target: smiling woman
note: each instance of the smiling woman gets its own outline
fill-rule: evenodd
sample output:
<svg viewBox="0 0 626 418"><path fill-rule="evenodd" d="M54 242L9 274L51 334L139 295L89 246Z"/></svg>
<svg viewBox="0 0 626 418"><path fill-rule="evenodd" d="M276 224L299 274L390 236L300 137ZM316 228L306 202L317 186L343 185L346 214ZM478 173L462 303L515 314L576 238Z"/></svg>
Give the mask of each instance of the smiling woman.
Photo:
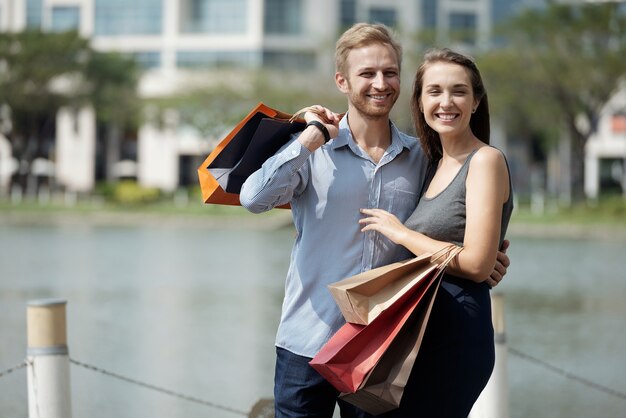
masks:
<svg viewBox="0 0 626 418"><path fill-rule="evenodd" d="M466 417L490 377L494 363L494 338L489 290L503 279L494 270L498 250L503 243L513 205L508 168L503 153L489 146L489 123L487 99L478 70L469 58L444 48L428 53L416 74L412 106L421 144L431 162L431 169L416 209L404 223L392 214L381 209L362 209L364 216L360 221L363 231L375 231L417 255L436 252L452 243L462 248L445 273L433 306L432 315L408 383L400 407L403 416Z"/></svg>
<svg viewBox="0 0 626 418"><path fill-rule="evenodd" d="M471 135L471 130L468 130L470 117L475 111L479 101L474 95L468 75L463 67L454 64L439 62L432 65L424 75L423 88L419 104L427 124L440 134L441 141L445 138L452 138L456 136Z"/></svg>

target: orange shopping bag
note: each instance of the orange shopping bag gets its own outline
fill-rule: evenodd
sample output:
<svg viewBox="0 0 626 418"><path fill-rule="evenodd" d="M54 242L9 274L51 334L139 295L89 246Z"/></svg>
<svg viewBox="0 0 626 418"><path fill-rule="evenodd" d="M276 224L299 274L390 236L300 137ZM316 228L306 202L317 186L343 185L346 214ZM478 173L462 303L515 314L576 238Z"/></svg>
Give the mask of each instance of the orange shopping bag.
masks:
<svg viewBox="0 0 626 418"><path fill-rule="evenodd" d="M303 130L306 125L304 120L271 108L260 102L227 136L223 138L198 169L198 174L204 203L209 203L229 205L239 205L239 194L242 185L249 175L261 167L263 163L289 141L292 134Z"/></svg>

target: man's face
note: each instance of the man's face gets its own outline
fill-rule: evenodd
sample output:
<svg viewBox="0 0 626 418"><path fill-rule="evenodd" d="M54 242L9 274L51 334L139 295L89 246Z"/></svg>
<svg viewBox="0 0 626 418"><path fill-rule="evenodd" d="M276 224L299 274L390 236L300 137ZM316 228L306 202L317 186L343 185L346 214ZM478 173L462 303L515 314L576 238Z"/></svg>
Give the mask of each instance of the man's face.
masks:
<svg viewBox="0 0 626 418"><path fill-rule="evenodd" d="M367 46L351 50L347 58L347 74L336 73L336 82L340 91L347 95L349 103L349 108L355 110L365 118L372 119L383 117L387 118L399 95L400 89L400 72L397 57L392 47L384 44L372 44Z"/></svg>

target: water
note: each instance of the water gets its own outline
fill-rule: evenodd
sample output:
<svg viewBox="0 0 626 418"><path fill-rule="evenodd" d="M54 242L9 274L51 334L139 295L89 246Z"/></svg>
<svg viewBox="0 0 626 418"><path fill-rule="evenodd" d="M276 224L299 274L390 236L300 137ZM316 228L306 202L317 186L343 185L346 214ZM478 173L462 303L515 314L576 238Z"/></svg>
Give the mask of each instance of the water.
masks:
<svg viewBox="0 0 626 418"><path fill-rule="evenodd" d="M29 300L52 297L67 299L69 357L107 370L226 407L247 411L260 398L272 396L274 351L273 344L293 234L290 228L274 231L209 229L201 227L145 226L109 228L78 224L61 226L0 226L0 371L23 361L26 349L26 305ZM626 273L624 267L624 243L601 241L571 241L514 238L510 254L514 263L499 290L505 294L508 345L576 375L626 394L626 335L623 331L626 314ZM626 401L562 376L528 360L509 354L511 418L543 417L558 418L603 418L626 417ZM148 417L152 418L233 417L238 415L175 398L74 365L70 366L74 418ZM0 378L0 417L27 417L26 369Z"/></svg>

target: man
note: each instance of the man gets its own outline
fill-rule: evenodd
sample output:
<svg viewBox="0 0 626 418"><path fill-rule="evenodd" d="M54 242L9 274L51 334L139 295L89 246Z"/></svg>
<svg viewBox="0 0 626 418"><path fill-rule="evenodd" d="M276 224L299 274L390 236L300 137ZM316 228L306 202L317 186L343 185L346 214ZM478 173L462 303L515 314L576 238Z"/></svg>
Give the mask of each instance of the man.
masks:
<svg viewBox="0 0 626 418"><path fill-rule="evenodd" d="M357 24L345 32L336 44L336 86L348 98L348 112L343 118L321 107L322 116L307 111L305 118L308 123L304 131L269 160L243 184L240 196L242 206L256 214L290 202L297 235L292 252L286 283L282 314L276 340L277 355L274 392L276 417L332 417L336 402L340 408L342 417L367 417L366 413L338 399L339 393L307 363L345 322L327 288L328 284L373 268L411 257L406 249L395 245L380 234L359 231L360 208L382 208L394 214L403 222L414 210L425 178L427 160L416 139L401 132L390 122L389 115L400 93L401 47L384 25ZM494 271L489 283L495 286L506 270L504 266L499 265L500 272ZM508 265L508 258L501 253L503 265Z"/></svg>

